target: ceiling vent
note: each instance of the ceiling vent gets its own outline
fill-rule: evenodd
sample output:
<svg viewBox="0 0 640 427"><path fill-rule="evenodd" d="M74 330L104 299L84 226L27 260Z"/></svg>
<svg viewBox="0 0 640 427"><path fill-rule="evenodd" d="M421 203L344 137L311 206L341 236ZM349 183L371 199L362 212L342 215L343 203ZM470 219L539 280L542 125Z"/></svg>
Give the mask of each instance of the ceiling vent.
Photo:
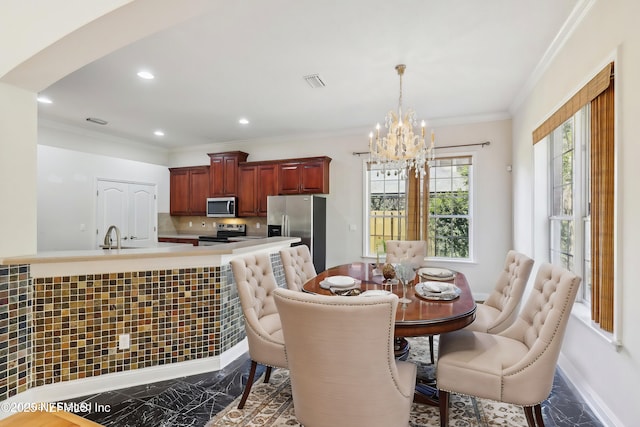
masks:
<svg viewBox="0 0 640 427"><path fill-rule="evenodd" d="M98 118L89 117L85 119L87 120L86 121L101 125L105 125L109 123L108 122L102 119Z"/></svg>
<svg viewBox="0 0 640 427"><path fill-rule="evenodd" d="M322 79L318 74L313 74L309 75L303 76L304 80L308 83L311 88L321 88L326 86L325 82Z"/></svg>

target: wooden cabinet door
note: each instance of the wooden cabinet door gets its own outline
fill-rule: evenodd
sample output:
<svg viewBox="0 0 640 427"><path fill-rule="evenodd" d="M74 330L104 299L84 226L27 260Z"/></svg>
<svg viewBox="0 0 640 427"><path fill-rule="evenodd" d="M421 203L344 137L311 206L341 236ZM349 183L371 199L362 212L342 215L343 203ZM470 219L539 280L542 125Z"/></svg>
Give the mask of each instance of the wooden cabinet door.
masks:
<svg viewBox="0 0 640 427"><path fill-rule="evenodd" d="M209 195L209 183L210 179L209 174L209 167L205 167L195 168L190 171L190 214L195 215L206 215L206 200Z"/></svg>
<svg viewBox="0 0 640 427"><path fill-rule="evenodd" d="M257 176L257 186L258 188L256 206L257 204L257 215L267 217L267 197L271 195L278 195L278 168L276 164L272 164L270 165L262 165L258 167Z"/></svg>
<svg viewBox="0 0 640 427"><path fill-rule="evenodd" d="M224 167L224 160L222 156L218 157L211 157L210 162L210 197L216 197L223 196L224 190L224 178L225 174Z"/></svg>
<svg viewBox="0 0 640 427"><path fill-rule="evenodd" d="M279 165L279 194L285 195L288 194L299 194L300 188L300 163L283 163Z"/></svg>
<svg viewBox="0 0 640 427"><path fill-rule="evenodd" d="M317 162L313 162L303 163L301 166L301 185L300 192L304 194L326 193L324 183L325 179L324 166L323 162L319 161Z"/></svg>
<svg viewBox="0 0 640 427"><path fill-rule="evenodd" d="M248 153L237 151L229 151L231 152L213 153L208 153L210 160L210 191L211 197L230 196L237 196L237 181L238 177L237 173L240 162L247 161Z"/></svg>
<svg viewBox="0 0 640 427"><path fill-rule="evenodd" d="M238 158L237 156L224 156L223 161L224 166L223 193L224 196L235 196L237 187L237 180Z"/></svg>
<svg viewBox="0 0 640 427"><path fill-rule="evenodd" d="M170 215L187 215L190 213L189 204L190 193L189 188L189 171L185 169L170 169Z"/></svg>
<svg viewBox="0 0 640 427"><path fill-rule="evenodd" d="M209 195L209 166L197 166L199 167L170 168L170 211L171 215L206 215L206 199Z"/></svg>
<svg viewBox="0 0 640 427"><path fill-rule="evenodd" d="M279 194L325 194L329 193L329 162L332 160L328 157L310 158L296 159L296 162L280 163L279 176Z"/></svg>
<svg viewBox="0 0 640 427"><path fill-rule="evenodd" d="M237 212L238 216L244 217L249 216L256 216L257 214L256 202L257 198L257 166L240 166L238 169L238 180L237 193L238 199Z"/></svg>

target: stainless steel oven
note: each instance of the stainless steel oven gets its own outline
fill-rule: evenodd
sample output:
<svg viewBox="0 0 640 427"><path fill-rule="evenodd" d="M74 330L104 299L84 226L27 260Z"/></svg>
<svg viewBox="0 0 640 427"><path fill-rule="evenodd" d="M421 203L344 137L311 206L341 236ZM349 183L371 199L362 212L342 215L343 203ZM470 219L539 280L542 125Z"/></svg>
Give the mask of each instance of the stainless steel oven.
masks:
<svg viewBox="0 0 640 427"><path fill-rule="evenodd" d="M209 246L227 243L231 242L229 238L238 237L242 237L246 236L246 224L217 224L216 228L217 232L215 236L210 235L204 236L199 236L199 246Z"/></svg>

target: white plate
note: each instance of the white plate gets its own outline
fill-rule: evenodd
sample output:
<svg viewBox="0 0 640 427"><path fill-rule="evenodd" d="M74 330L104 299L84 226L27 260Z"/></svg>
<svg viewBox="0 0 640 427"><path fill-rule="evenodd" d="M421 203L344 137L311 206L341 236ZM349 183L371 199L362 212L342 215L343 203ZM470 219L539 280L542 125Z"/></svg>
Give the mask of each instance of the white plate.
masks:
<svg viewBox="0 0 640 427"><path fill-rule="evenodd" d="M439 278L449 278L454 276L454 273L450 270L442 268L429 268L425 267L418 270L418 275L423 276L427 276Z"/></svg>
<svg viewBox="0 0 640 427"><path fill-rule="evenodd" d="M368 290L364 292L359 296L365 296L369 297L376 296L381 296L391 294L391 292L390 291L382 290Z"/></svg>
<svg viewBox="0 0 640 427"><path fill-rule="evenodd" d="M454 285L446 283L428 281L426 282L422 282L422 285L424 289L430 292L435 293L440 293L449 291L453 291Z"/></svg>
<svg viewBox="0 0 640 427"><path fill-rule="evenodd" d="M347 288L353 286L355 283L355 279L349 276L343 276L337 275L339 276L330 276L325 279L331 287L338 288Z"/></svg>
<svg viewBox="0 0 640 427"><path fill-rule="evenodd" d="M415 291L416 295L429 300L440 300L447 301L452 300L459 297L461 290L453 284L444 284L436 282L435 284L440 285L446 285L447 289L443 291L433 292L431 286L427 287L429 283L434 283L434 282L420 282L415 287Z"/></svg>

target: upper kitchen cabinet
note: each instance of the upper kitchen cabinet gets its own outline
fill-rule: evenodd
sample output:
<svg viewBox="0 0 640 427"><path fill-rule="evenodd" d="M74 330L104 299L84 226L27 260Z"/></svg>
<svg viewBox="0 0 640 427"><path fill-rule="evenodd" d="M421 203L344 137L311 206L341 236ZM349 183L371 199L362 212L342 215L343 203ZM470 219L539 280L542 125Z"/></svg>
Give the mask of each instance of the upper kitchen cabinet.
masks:
<svg viewBox="0 0 640 427"><path fill-rule="evenodd" d="M238 169L238 216L245 217L261 216L266 218L267 212L267 196L278 194L278 164L271 162L254 162L241 164Z"/></svg>
<svg viewBox="0 0 640 427"><path fill-rule="evenodd" d="M170 215L206 215L206 200L209 195L209 166L196 166L192 167L169 168L170 172Z"/></svg>
<svg viewBox="0 0 640 427"><path fill-rule="evenodd" d="M237 196L237 177L238 167L240 162L245 162L249 153L238 151L229 151L231 152L212 153L208 153L210 160L210 172L209 177L210 181L209 185L211 197L228 196Z"/></svg>
<svg viewBox="0 0 640 427"><path fill-rule="evenodd" d="M324 156L319 157L292 159L279 163L279 194L285 195L290 194L329 194L329 165L331 158Z"/></svg>

